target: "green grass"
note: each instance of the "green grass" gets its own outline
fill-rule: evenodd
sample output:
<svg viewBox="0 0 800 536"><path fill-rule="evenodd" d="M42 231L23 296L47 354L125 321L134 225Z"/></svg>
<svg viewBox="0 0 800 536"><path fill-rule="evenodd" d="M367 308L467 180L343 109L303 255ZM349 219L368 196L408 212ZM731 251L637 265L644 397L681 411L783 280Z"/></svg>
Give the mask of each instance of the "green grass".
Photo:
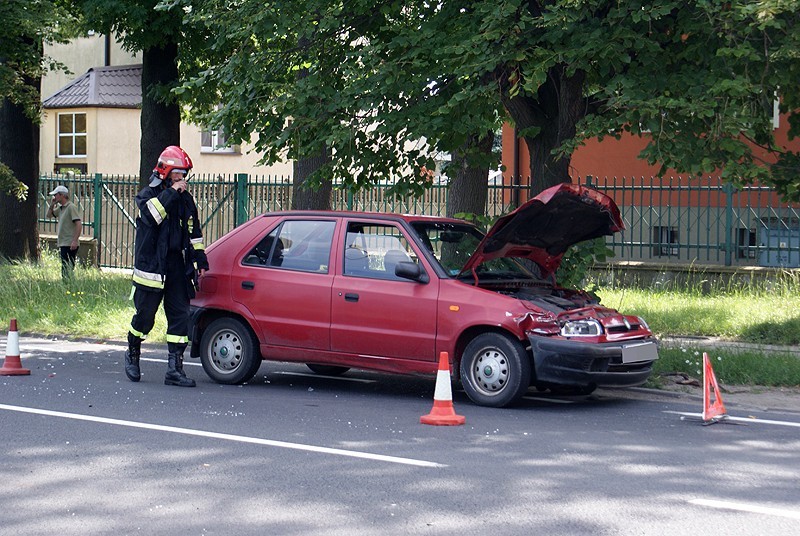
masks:
<svg viewBox="0 0 800 536"><path fill-rule="evenodd" d="M649 290L601 288L596 291L603 303L627 313L641 315L657 335L691 335L720 337L736 341L784 345L800 345L800 276L788 274L774 283L764 283L746 288L716 289L707 296L699 289L671 289ZM59 258L51 253L45 253L39 266L28 263L0 263L0 330L6 331L10 318L16 318L20 332L121 341L125 339L134 309L129 297L131 289L129 272L110 273L91 268L77 268L73 280L67 283L61 281ZM660 373L680 372L695 378L702 378L702 352L708 352L713 361L715 373L720 381L728 385L749 384L772 386L800 386L800 358L793 355L703 347L701 341L696 346L684 348L661 348L650 385L658 386ZM166 321L160 308L149 341L164 342Z"/></svg>
<svg viewBox="0 0 800 536"><path fill-rule="evenodd" d="M663 375L673 373L681 373L702 382L702 352L708 353L715 375L721 383L729 385L792 386L800 386L800 357L786 353L774 352L767 353L749 350L738 351L698 346L689 346L681 348L661 348L648 385L652 387L659 387Z"/></svg>
<svg viewBox="0 0 800 536"><path fill-rule="evenodd" d="M40 264L20 263L0 263L0 314L1 330L7 330L10 319L16 318L20 332L116 340L125 340L134 310L133 303L129 299L131 286L130 273L110 273L91 268L76 267L73 279L66 283L61 280L60 260L54 254L44 252ZM148 340L164 342L166 322L161 308L156 318L156 324Z"/></svg>
<svg viewBox="0 0 800 536"><path fill-rule="evenodd" d="M601 288L596 292L604 304L629 314L639 315L647 321L651 329L658 335L696 335L720 337L726 339L765 344L800 345L800 274L786 273L775 282L754 283L746 288L739 287L715 289L705 296L701 289L678 290Z"/></svg>

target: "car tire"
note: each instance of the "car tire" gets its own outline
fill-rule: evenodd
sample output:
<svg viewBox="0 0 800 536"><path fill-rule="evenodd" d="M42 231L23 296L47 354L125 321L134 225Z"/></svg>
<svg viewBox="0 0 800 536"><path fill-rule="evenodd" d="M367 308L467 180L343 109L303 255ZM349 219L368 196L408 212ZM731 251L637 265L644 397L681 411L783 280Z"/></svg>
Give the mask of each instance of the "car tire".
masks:
<svg viewBox="0 0 800 536"><path fill-rule="evenodd" d="M485 333L478 336L468 343L462 355L460 369L462 385L469 398L478 405L492 407L504 407L516 403L526 392L530 384L531 374L531 364L529 354L520 342L508 336L498 333Z"/></svg>
<svg viewBox="0 0 800 536"><path fill-rule="evenodd" d="M329 365L325 365L313 364L309 363L305 365L313 372L317 374L323 375L334 376L339 376L349 371L350 367L337 366Z"/></svg>
<svg viewBox="0 0 800 536"><path fill-rule="evenodd" d="M262 361L258 341L249 326L239 320L232 318L221 318L214 321L205 329L201 338L200 355L201 363L207 375L213 380L222 384L240 384L249 381L257 373Z"/></svg>

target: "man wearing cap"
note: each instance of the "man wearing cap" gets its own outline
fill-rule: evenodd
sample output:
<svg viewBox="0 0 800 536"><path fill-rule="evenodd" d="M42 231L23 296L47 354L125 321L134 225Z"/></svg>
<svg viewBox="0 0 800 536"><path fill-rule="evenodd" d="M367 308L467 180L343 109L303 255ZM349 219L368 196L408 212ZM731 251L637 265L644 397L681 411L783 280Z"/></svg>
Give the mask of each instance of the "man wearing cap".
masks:
<svg viewBox="0 0 800 536"><path fill-rule="evenodd" d="M77 207L70 202L68 189L61 184L48 194L53 196L46 217L58 217L57 234L57 244L62 264L62 279L65 281L71 277L74 268L78 250L81 231L81 216Z"/></svg>

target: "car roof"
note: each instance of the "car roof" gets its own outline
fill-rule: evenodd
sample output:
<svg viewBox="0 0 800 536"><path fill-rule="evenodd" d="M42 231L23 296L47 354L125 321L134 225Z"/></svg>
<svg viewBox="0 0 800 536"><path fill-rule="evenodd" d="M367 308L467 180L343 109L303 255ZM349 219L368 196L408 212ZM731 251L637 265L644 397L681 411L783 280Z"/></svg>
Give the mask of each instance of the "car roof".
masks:
<svg viewBox="0 0 800 536"><path fill-rule="evenodd" d="M401 221L409 223L425 221L426 222L442 222L472 225L464 220L439 216L406 214L375 212L353 211L299 210L290 210L288 211L282 211L268 212L261 215L263 217L285 217L289 216L349 218L358 218L377 219L395 221Z"/></svg>

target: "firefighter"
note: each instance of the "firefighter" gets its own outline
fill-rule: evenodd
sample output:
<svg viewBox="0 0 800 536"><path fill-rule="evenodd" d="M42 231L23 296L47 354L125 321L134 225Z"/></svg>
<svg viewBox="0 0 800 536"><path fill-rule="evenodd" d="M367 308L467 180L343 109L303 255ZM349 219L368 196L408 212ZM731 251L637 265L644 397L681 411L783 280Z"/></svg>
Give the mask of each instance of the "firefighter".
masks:
<svg viewBox="0 0 800 536"><path fill-rule="evenodd" d="M179 146L168 146L161 154L151 176L149 185L141 190L135 198L139 213L136 220L135 251L132 295L136 310L128 334L128 349L125 355L125 373L131 381L138 382L141 377L139 362L142 341L153 328L156 312L162 300L167 322L168 367L164 384L194 388L196 382L185 375L183 368L183 355L188 343L189 300L194 297L197 278L209 268L204 249L202 232L194 199L187 190L187 175L193 166L189 155Z"/></svg>

